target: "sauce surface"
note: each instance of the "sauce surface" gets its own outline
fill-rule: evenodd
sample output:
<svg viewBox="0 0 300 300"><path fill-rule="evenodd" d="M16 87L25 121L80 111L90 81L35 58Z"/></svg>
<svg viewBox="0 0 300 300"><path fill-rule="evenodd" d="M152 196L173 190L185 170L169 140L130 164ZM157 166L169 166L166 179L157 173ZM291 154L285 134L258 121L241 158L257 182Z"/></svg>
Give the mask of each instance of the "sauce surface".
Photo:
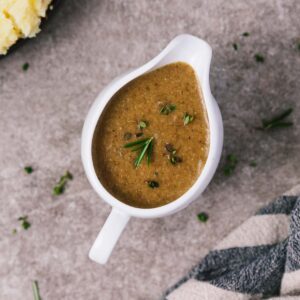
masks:
<svg viewBox="0 0 300 300"><path fill-rule="evenodd" d="M142 208L152 208L164 205L175 200L185 193L193 184L200 174L207 159L209 148L209 130L207 116L199 85L194 70L187 64L178 62L170 64L138 77L123 87L113 96L98 122L95 131L92 144L92 157L96 173L103 186L114 196L119 200L131 206ZM141 153L124 147L125 144L144 139L153 136L153 149L149 166L146 155L137 168L134 163L136 157ZM174 105L172 111L165 111L166 106Z"/></svg>

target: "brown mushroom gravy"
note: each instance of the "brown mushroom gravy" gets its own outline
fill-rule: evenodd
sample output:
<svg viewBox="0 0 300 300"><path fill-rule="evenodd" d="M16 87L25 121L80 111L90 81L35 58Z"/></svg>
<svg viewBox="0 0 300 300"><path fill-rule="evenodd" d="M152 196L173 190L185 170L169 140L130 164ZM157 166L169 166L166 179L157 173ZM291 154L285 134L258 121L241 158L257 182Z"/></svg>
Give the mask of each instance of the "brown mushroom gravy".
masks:
<svg viewBox="0 0 300 300"><path fill-rule="evenodd" d="M182 62L176 62L162 67L138 77L119 90L110 101L97 124L92 143L92 157L96 173L100 181L107 191L119 200L131 206L142 208L155 208L171 202L183 195L193 184L199 176L206 162L209 149L209 128L206 110L196 75L191 66Z"/></svg>

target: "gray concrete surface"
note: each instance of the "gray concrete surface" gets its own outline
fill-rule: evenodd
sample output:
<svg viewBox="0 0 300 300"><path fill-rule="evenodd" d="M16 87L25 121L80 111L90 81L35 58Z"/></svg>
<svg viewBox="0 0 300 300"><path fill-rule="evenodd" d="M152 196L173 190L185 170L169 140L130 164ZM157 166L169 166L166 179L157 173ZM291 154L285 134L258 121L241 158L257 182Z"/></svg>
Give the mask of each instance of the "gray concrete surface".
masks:
<svg viewBox="0 0 300 300"><path fill-rule="evenodd" d="M63 1L57 12L40 35L0 61L0 259L0 300L32 299L31 280L38 280L43 300L62 299L159 299L164 290L184 274L210 249L232 229L277 195L300 182L300 155L299 93L300 53L296 45L300 40L300 2L296 0L223 1L219 0L153 1L90 0L86 1ZM213 49L211 76L212 90L222 110L225 129L225 142L222 162L213 181L200 199L179 213L163 219L146 220L132 219L107 265L100 266L88 260L87 252L109 212L110 208L98 198L85 177L80 159L80 135L85 115L99 91L113 78L129 68L138 66L153 57L175 36L184 32L196 35L208 41ZM296 109L291 119L296 123L292 128L269 132L261 132L253 129L263 116L269 116L288 107ZM64 195L56 198L50 195L52 187L65 170L70 170L74 176ZM229 153L235 153L240 161L234 173L230 178L223 175L224 157ZM32 225L28 231L21 230L16 218L27 214ZM196 216L199 211L207 211L211 217L206 224L198 223ZM256 63L252 56L259 51L267 58L263 64ZM36 171L30 175L23 174L23 165L32 165ZM23 62L30 62L30 68L26 73L21 70ZM249 161L257 160L257 168L249 167ZM251 33L249 37L240 37L245 30ZM232 45L235 41L240 47L235 52ZM11 232L15 227L19 231L14 236Z"/></svg>

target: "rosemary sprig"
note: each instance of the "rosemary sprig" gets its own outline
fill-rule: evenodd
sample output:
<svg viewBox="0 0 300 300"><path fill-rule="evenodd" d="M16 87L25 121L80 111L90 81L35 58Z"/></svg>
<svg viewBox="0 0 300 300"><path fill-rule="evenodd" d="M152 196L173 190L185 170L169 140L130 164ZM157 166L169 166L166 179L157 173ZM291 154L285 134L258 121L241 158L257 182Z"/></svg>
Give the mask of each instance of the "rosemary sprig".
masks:
<svg viewBox="0 0 300 300"><path fill-rule="evenodd" d="M131 151L140 151L134 162L135 167L137 168L141 163L146 154L147 158L147 164L149 165L151 161L151 158L153 150L153 141L154 137L149 137L151 138L147 138L128 143L124 145L124 148L132 148Z"/></svg>
<svg viewBox="0 0 300 300"><path fill-rule="evenodd" d="M124 148L131 148L131 147L145 143L148 139L149 138L145 138L145 139L138 140L133 142L128 143L124 145Z"/></svg>
<svg viewBox="0 0 300 300"><path fill-rule="evenodd" d="M38 283L37 281L33 281L32 284L33 293L34 297L34 300L41 300L40 294L39 291Z"/></svg>
<svg viewBox="0 0 300 300"><path fill-rule="evenodd" d="M269 120L262 119L262 126L256 129L265 130L276 128L283 128L292 126L293 124L292 122L288 122L284 121L293 111L293 110L294 109L290 108L278 115Z"/></svg>
<svg viewBox="0 0 300 300"><path fill-rule="evenodd" d="M152 152L153 152L153 142L151 141L149 145L149 147L147 153L147 162L148 166L150 165Z"/></svg>

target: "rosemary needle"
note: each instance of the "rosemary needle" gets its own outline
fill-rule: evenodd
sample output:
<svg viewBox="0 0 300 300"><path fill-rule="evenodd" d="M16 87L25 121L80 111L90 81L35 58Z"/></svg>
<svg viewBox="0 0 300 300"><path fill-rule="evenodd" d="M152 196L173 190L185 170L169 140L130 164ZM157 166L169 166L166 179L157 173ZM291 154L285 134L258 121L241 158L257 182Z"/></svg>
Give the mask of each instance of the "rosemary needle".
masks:
<svg viewBox="0 0 300 300"><path fill-rule="evenodd" d="M124 148L132 148L131 151L140 151L134 162L135 167L137 168L141 163L146 154L147 158L147 164L149 165L151 161L151 157L153 150L153 141L154 137L149 137L151 138L147 138L128 143L124 145Z"/></svg>

